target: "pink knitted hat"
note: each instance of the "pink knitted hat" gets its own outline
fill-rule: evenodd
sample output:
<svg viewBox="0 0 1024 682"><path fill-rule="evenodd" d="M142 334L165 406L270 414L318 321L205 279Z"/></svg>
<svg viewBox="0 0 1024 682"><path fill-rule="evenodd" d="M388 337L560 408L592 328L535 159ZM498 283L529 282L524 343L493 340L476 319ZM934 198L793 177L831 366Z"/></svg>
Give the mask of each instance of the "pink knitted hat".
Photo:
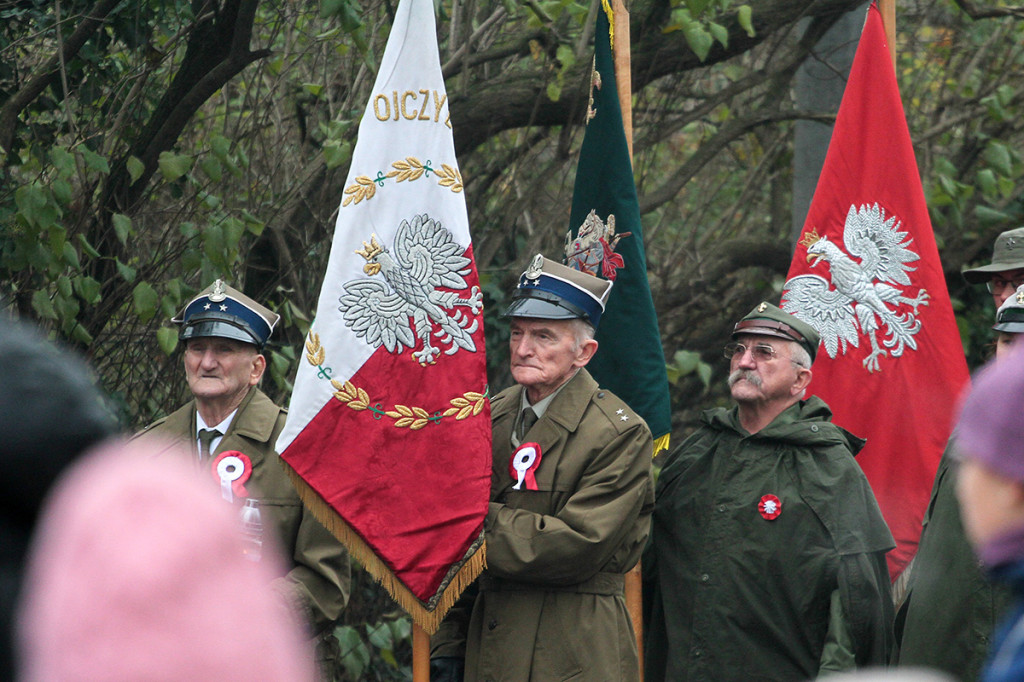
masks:
<svg viewBox="0 0 1024 682"><path fill-rule="evenodd" d="M108 681L260 680L290 682L314 679L312 646L305 642L299 621L268 584L283 573L279 557L266 546L259 564L243 558L237 508L225 502L198 478L187 457L155 457L137 444L116 444L87 457L60 482L45 509L31 555L20 619L23 680Z"/></svg>

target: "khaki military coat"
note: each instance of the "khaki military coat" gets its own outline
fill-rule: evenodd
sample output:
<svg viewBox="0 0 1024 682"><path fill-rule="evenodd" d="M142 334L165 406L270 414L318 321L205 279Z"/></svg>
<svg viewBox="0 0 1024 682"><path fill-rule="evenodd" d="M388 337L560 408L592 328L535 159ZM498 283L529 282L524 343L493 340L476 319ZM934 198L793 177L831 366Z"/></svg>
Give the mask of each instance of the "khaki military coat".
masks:
<svg viewBox="0 0 1024 682"><path fill-rule="evenodd" d="M339 617L348 597L350 584L350 570L347 552L302 503L283 467L274 447L285 422L286 413L257 388L253 388L243 400L233 421L213 454L234 450L242 452L250 458L253 468L250 479L244 484L250 496L259 499L264 533L273 533L273 539L282 550L291 569L273 586L291 599L307 616L314 632L327 631ZM189 450L198 462L196 443L196 407L193 401L166 417L151 424L136 438L176 442ZM218 483L208 469L199 473L205 476L216 494Z"/></svg>
<svg viewBox="0 0 1024 682"><path fill-rule="evenodd" d="M623 595L624 575L637 563L647 538L654 499L651 469L652 437L644 421L612 393L601 389L584 369L563 387L523 440L541 445L541 462L535 472L537 490L515 490L509 463L514 451L509 438L521 404L522 387L516 386L501 393L492 400L493 454L491 502L485 523L488 567L478 582L478 591L471 607L456 608L435 638L433 655L459 655L465 639L466 682L481 681L637 680L639 671L635 638Z"/></svg>

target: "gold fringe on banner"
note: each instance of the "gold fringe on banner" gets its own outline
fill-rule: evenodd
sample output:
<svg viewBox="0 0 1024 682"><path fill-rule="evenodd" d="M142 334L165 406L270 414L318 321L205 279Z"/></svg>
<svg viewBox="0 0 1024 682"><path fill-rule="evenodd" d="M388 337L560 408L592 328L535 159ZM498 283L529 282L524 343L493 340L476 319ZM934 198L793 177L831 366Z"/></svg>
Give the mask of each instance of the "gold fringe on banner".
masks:
<svg viewBox="0 0 1024 682"><path fill-rule="evenodd" d="M609 24L609 43L611 48L614 49L614 28L615 24L614 17L614 11L609 1L610 0L602 0L602 7L607 16Z"/></svg>
<svg viewBox="0 0 1024 682"><path fill-rule="evenodd" d="M281 459L281 463L295 486L302 500L315 516L350 552L350 556L365 568L387 591L396 602L410 615L414 622L430 635L435 633L444 617L462 593L486 567L486 545L482 533L467 551L466 556L449 570L437 592L428 602L423 602L404 585L384 562L361 537L285 460Z"/></svg>
<svg viewBox="0 0 1024 682"><path fill-rule="evenodd" d="M655 440L653 446L653 455L657 456L660 452L669 448L671 434L668 433L656 439Z"/></svg>

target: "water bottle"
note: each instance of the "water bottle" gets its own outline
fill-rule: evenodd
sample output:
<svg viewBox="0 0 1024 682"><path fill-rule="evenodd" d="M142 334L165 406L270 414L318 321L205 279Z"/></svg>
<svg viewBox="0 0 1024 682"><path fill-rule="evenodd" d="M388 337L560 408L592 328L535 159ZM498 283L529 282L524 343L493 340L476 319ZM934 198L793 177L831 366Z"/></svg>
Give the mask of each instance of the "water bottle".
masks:
<svg viewBox="0 0 1024 682"><path fill-rule="evenodd" d="M247 498L241 513L241 526L243 538L243 554L247 559L257 562L261 560L262 550L262 540L263 528L258 500L254 498Z"/></svg>

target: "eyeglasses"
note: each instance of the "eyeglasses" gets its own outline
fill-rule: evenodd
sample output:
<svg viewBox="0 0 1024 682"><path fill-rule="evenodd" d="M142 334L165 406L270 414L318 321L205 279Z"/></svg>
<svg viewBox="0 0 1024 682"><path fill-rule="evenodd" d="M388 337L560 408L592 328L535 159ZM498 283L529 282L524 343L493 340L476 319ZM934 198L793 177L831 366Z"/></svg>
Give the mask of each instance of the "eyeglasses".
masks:
<svg viewBox="0 0 1024 682"><path fill-rule="evenodd" d="M986 283L986 287L989 293L996 294L1000 294L1008 287L1012 287L1011 291L1014 291L1022 285L1024 285L1024 275L1019 277L1007 280L999 277L994 277Z"/></svg>
<svg viewBox="0 0 1024 682"><path fill-rule="evenodd" d="M778 355L776 349L769 345L765 344L755 344L749 348L751 354L755 361L760 362L767 362L775 359ZM726 345L723 350L723 354L725 358L730 359L743 356L748 349L748 346L738 342L734 342Z"/></svg>

